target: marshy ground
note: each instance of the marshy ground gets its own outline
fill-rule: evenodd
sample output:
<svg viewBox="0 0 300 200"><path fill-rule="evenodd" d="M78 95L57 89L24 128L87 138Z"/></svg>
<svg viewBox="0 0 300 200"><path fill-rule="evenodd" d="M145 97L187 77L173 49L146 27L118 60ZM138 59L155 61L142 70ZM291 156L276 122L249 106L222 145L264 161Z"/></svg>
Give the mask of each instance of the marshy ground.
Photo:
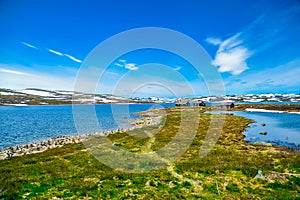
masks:
<svg viewBox="0 0 300 200"><path fill-rule="evenodd" d="M217 115L213 117L225 119L221 134L210 152L205 157L199 157L199 150L203 144L212 119L210 114L204 114L206 107L174 108L163 109L164 118L160 124L152 125L136 129L132 132L118 133L107 136L112 145L112 149L117 148L136 154L147 152L160 160L165 165L149 172L135 173L129 173L124 171L131 171L140 170L140 168L151 169L151 162L140 162L134 163L134 159L127 161L134 164L121 166L117 169L113 169L103 164L96 159L83 143L69 144L59 148L51 149L41 153L21 156L0 161L0 199L16 199L20 198L31 199L149 199L193 199L197 198L210 199L300 199L300 153L294 150L282 147L255 145L246 142L242 133L252 121L242 117L227 115ZM198 126L187 150L178 158L170 161L167 157L159 157L156 152L163 148L176 139L179 131L188 135L194 125ZM260 169L262 172L263 178L255 178ZM182 127L182 120L189 122L189 126ZM158 110L151 113L159 115L162 110ZM185 140L184 134L178 139ZM200 115L188 115L191 113L197 113ZM143 115L149 115L146 111ZM121 158L121 154L115 154Z"/></svg>

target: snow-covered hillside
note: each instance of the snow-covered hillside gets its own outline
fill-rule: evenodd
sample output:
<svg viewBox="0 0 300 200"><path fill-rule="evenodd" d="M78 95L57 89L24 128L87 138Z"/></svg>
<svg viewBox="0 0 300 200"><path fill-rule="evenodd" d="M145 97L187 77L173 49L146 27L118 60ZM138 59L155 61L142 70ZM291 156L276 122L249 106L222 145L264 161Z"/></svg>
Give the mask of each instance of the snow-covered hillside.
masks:
<svg viewBox="0 0 300 200"><path fill-rule="evenodd" d="M0 105L12 105L19 104L24 105L28 104L33 105L37 105L60 104L64 104L77 103L81 104L114 103L124 103L135 102L135 100L130 99L122 97L111 95L87 94L71 91L66 91L58 90L60 91L30 88L19 90L0 89Z"/></svg>
<svg viewBox="0 0 300 200"><path fill-rule="evenodd" d="M17 91L18 92L26 94L39 96L44 97L53 97L58 96L55 94L57 93L52 91L48 91L33 89L26 89Z"/></svg>

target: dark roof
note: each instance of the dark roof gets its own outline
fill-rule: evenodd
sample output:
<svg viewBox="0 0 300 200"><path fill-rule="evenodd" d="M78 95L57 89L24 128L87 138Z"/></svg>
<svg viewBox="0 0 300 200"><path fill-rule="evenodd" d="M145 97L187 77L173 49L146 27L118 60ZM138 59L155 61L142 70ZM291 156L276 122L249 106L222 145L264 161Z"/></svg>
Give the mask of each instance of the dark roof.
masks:
<svg viewBox="0 0 300 200"><path fill-rule="evenodd" d="M231 105L235 103L232 102L222 102L221 105Z"/></svg>

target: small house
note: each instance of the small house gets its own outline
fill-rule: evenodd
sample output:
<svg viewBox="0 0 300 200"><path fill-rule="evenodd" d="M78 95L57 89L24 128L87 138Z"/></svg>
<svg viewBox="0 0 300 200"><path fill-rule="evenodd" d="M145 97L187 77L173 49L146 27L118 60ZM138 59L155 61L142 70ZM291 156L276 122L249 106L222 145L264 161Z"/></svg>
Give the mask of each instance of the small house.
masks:
<svg viewBox="0 0 300 200"><path fill-rule="evenodd" d="M190 106L190 102L186 100L179 99L179 100L175 102L175 106Z"/></svg>
<svg viewBox="0 0 300 200"><path fill-rule="evenodd" d="M221 108L234 108L234 103L232 102L223 102L218 106Z"/></svg>
<svg viewBox="0 0 300 200"><path fill-rule="evenodd" d="M193 106L206 106L205 102L201 100L193 100Z"/></svg>

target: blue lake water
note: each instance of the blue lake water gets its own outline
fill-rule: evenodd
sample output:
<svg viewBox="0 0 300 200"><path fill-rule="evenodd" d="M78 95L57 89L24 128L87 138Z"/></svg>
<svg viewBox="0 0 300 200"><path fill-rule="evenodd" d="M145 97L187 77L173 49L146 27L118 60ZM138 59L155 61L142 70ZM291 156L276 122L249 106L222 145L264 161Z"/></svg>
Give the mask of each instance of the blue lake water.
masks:
<svg viewBox="0 0 300 200"><path fill-rule="evenodd" d="M245 139L251 142L269 142L277 145L281 145L295 148L299 148L300 142L300 114L286 113L279 113L257 112L253 112L231 111L213 111L209 113L217 114L222 113L233 114L237 116L240 116L255 120L255 123L250 124L249 128L246 129L243 134L246 136ZM266 132L266 135L261 135L260 132ZM262 126L263 123L266 126Z"/></svg>
<svg viewBox="0 0 300 200"><path fill-rule="evenodd" d="M130 127L131 125L128 123L129 119L139 118L134 113L152 108L156 108L161 106L166 107L174 104L164 104L160 105L154 104L105 104L101 105L76 105L76 112L78 132L74 123L72 105L31 106L26 106L22 107L14 106L4 106L0 107L0 150L10 146L21 145L33 142L35 142L62 135L71 135L79 133L87 133L113 129ZM95 118L89 113L90 109L95 110L97 120L99 124L95 123Z"/></svg>
<svg viewBox="0 0 300 200"><path fill-rule="evenodd" d="M255 112L234 112L234 114L238 116L242 116L256 121L256 123L250 124L250 126L244 133L247 141L254 142L260 141L274 143L279 145L283 145L293 147L297 147L300 143L300 114L284 113L277 113ZM266 132L268 135L261 135L260 132ZM265 126L261 126L264 122Z"/></svg>

